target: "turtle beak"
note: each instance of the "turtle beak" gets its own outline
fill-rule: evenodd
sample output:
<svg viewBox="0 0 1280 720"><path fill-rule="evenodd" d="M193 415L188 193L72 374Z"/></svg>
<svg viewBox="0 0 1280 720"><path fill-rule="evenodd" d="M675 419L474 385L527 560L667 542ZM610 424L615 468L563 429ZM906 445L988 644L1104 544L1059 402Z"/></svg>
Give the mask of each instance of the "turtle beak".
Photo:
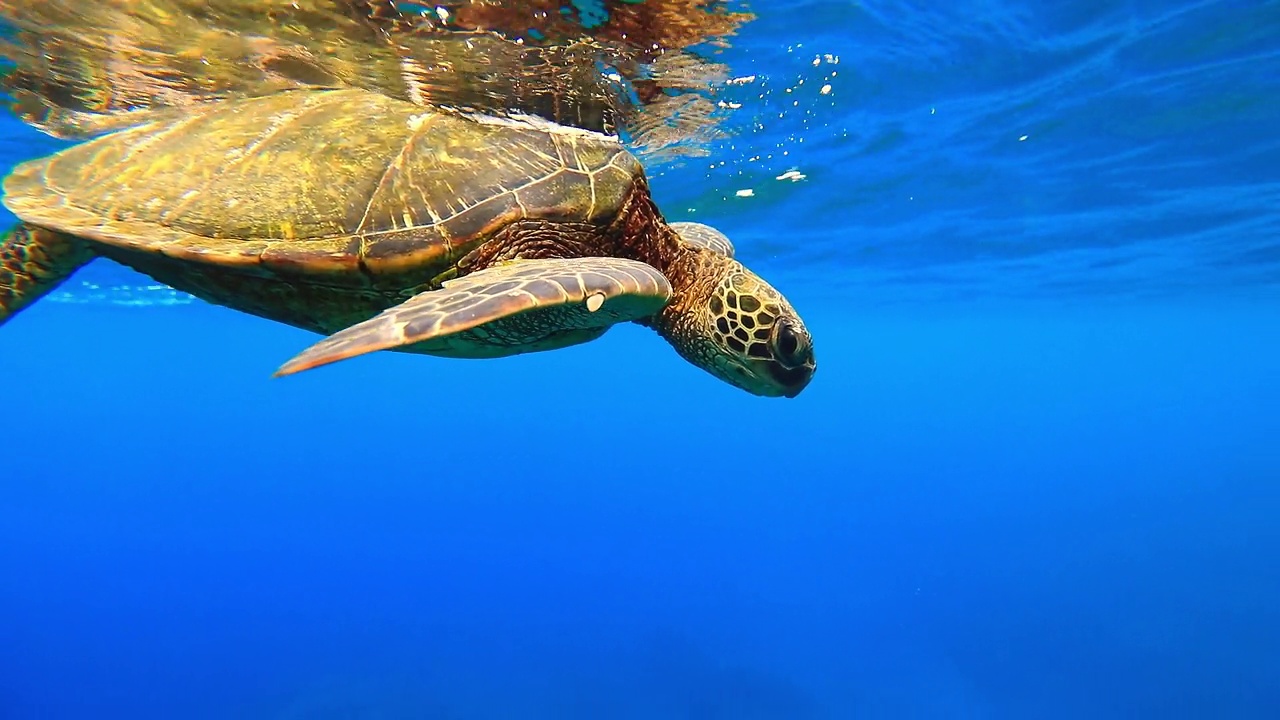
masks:
<svg viewBox="0 0 1280 720"><path fill-rule="evenodd" d="M814 365L807 364L792 368L788 368L780 363L774 362L769 365L769 372L773 379L779 383L784 389L782 393L785 398L796 398L809 384L816 369Z"/></svg>

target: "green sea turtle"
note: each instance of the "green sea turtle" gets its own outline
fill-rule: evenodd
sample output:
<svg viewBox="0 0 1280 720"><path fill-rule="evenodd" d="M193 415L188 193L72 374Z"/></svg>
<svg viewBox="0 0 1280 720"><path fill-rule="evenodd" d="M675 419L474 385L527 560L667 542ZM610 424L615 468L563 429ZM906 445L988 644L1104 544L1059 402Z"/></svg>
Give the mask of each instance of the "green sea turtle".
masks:
<svg viewBox="0 0 1280 720"><path fill-rule="evenodd" d="M613 137L530 118L495 118L435 111L373 92L346 89L291 91L257 98L211 102L177 114L168 114L18 166L4 182L4 203L22 222L0 242L0 323L39 298L96 255L110 258L201 299L328 336L283 365L276 374L289 374L376 350L391 349L451 357L485 358L560 348L596 339L617 323L630 320L656 329L685 359L736 386L759 395L796 397L816 370L811 335L783 295L733 258L733 246L719 231L694 223L666 223L652 200L641 164Z"/></svg>

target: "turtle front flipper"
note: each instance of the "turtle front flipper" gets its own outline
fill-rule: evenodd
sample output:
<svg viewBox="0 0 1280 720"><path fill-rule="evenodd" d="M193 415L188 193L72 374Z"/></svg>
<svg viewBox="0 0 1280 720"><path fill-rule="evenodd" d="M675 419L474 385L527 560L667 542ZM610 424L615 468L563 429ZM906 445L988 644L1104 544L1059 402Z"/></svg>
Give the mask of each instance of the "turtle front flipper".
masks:
<svg viewBox="0 0 1280 720"><path fill-rule="evenodd" d="M729 258L733 258L735 254L735 249L731 241L724 234L712 227L701 223L693 222L674 222L669 225L671 229L676 231L682 241L686 243L707 249Z"/></svg>
<svg viewBox="0 0 1280 720"><path fill-rule="evenodd" d="M287 375L377 350L394 349L450 357L487 358L560 348L595 339L616 323L654 316L669 300L673 290L665 275L647 264L611 256L565 259L526 259L484 269L445 283L441 290L424 292L372 318L331 335L290 360L276 372L276 376Z"/></svg>
<svg viewBox="0 0 1280 720"><path fill-rule="evenodd" d="M0 239L0 325L18 312L58 286L94 256L86 243L68 235L19 223Z"/></svg>

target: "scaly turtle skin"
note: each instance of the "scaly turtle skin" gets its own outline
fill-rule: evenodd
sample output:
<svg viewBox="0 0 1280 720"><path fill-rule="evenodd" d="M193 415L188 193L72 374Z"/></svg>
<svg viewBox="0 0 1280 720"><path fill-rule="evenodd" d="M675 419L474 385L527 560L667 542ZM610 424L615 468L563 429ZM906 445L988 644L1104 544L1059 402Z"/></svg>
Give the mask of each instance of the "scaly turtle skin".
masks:
<svg viewBox="0 0 1280 720"><path fill-rule="evenodd" d="M509 120L441 113L363 90L290 91L259 98L212 102L180 115L155 119L19 166L4 182L4 204L23 221L0 245L0 323L55 286L93 255L106 256L207 301L329 336L279 369L283 375L383 348L454 357L491 357L558 348L596 339L615 323L631 320L654 328L692 363L743 389L760 395L793 397L807 385L815 368L810 336L794 310L778 292L735 260L728 238L703 225L665 222L650 196L642 167L615 138L535 120Z"/></svg>

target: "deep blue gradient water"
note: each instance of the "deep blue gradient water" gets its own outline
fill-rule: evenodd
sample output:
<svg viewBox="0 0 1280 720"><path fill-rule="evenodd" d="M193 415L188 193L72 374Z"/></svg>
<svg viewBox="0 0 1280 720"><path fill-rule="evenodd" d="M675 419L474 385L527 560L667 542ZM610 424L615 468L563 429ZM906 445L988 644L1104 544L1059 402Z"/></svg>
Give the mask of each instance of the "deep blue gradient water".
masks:
<svg viewBox="0 0 1280 720"><path fill-rule="evenodd" d="M314 337L200 303L171 304L144 279L101 262L0 330L0 375L8 420L0 487L0 718L453 718L785 719L836 718L1280 718L1280 458L1280 2L856 3L817 1L762 4L725 58L734 68L735 134L704 158L651 164L656 195L671 219L698 218L727 230L745 261L787 292L815 334L820 372L796 401L751 398L691 368L648 330L623 326L594 344L543 355L471 363L383 353L279 381L268 375ZM4 167L60 146L6 118L0 128Z"/></svg>

